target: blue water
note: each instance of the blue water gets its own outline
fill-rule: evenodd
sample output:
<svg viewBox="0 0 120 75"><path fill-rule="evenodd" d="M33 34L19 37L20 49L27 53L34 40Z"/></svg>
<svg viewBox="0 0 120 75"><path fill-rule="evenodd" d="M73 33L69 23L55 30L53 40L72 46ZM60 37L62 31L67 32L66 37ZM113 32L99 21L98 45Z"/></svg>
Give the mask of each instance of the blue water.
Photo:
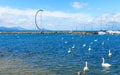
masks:
<svg viewBox="0 0 120 75"><path fill-rule="evenodd" d="M0 34L0 59L12 57L10 58L14 58L14 57L21 60L26 63L32 66L37 69L40 69L48 71L53 73L55 74L47 74L50 75L77 75L75 74L79 71L81 71L83 75L120 75L120 35L82 35L64 34ZM110 63L112 66L109 68L102 68L101 64L102 62L101 58L103 57L105 58L105 62ZM83 69L85 65L85 61L89 62L88 63L89 71L86 73L83 72ZM108 51L110 48L112 55L112 57L108 57ZM70 54L67 53L67 52L70 47L72 50ZM36 70L36 72L32 73L32 75L38 75ZM92 50L90 51L88 51L89 46L91 46ZM72 47L74 44L76 48L72 49ZM86 43L86 47L81 46ZM104 45L100 44L104 41ZM96 40L98 41L93 41ZM45 74L40 74L43 75Z"/></svg>

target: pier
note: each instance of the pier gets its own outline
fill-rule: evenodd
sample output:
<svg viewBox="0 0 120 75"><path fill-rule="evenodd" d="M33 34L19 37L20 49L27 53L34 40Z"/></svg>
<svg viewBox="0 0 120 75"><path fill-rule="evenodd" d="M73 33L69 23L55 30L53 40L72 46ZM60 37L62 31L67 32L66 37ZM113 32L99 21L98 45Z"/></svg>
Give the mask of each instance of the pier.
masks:
<svg viewBox="0 0 120 75"><path fill-rule="evenodd" d="M96 31L92 32L94 31L90 32L92 31L75 31L71 32L67 31L57 31L43 32L31 32L27 31L29 32L25 31L16 31L10 32L4 31L6 32L0 32L0 34L98 34L98 32Z"/></svg>
<svg viewBox="0 0 120 75"><path fill-rule="evenodd" d="M12 32L0 32L0 34L98 34L98 32L96 31L78 31L80 32L76 31L72 32L64 31L58 31L44 32L34 32L20 31L14 31Z"/></svg>
<svg viewBox="0 0 120 75"><path fill-rule="evenodd" d="M82 35L89 34L96 34L103 35L98 33L100 32L98 31L71 31L73 32L67 31L47 31L43 32L35 31L1 31L0 34L84 34ZM106 31L105 34L120 34L120 31L114 31L110 32Z"/></svg>

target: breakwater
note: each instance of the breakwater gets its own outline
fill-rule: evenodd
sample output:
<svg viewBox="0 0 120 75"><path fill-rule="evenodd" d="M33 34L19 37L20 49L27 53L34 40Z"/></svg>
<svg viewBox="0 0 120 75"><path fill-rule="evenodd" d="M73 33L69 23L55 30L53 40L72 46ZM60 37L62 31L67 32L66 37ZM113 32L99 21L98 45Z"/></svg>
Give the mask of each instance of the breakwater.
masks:
<svg viewBox="0 0 120 75"><path fill-rule="evenodd" d="M48 31L44 32L36 31L3 31L1 32L0 33L1 34L97 34L101 35L108 34L120 34L120 31L116 31L108 32L106 30L106 32L92 31L72 31L74 32L66 31ZM103 33L105 34L102 34Z"/></svg>
<svg viewBox="0 0 120 75"><path fill-rule="evenodd" d="M78 32L77 30L77 32L73 31L75 32L62 31L58 31L46 32L32 32L22 31L18 32L20 31L15 31L13 32L0 32L0 34L99 34L97 33L99 32L95 31L90 32L92 31L89 31L85 32L87 31L82 31Z"/></svg>

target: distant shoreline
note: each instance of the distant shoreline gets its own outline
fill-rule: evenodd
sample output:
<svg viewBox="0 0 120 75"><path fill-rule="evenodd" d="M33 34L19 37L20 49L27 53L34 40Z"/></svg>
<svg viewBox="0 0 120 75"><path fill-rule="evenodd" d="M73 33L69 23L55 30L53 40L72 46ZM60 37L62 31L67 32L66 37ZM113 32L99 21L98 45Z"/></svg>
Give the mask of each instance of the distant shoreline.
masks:
<svg viewBox="0 0 120 75"><path fill-rule="evenodd" d="M71 31L73 32L67 31L48 31L44 32L34 31L4 31L0 32L0 34L97 34L102 35L104 34L99 34L99 31ZM114 34L120 34L120 32L113 32L115 33L111 33ZM105 33L108 34L112 34L110 33Z"/></svg>
<svg viewBox="0 0 120 75"><path fill-rule="evenodd" d="M48 32L50 31L46 32L40 32L36 31L38 32L34 32L20 31L21 32L17 31L11 32L3 31L5 32L0 32L0 34L98 34L98 32L96 31L76 31L72 32L66 31L56 31Z"/></svg>

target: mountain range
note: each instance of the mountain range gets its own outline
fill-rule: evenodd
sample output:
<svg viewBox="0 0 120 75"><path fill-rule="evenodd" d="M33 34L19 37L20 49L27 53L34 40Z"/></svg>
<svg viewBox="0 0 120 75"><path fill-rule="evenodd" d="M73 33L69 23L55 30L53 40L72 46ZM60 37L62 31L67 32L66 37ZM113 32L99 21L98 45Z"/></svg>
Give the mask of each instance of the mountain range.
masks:
<svg viewBox="0 0 120 75"><path fill-rule="evenodd" d="M0 27L0 31L17 31L22 30L26 30L26 29L19 27Z"/></svg>
<svg viewBox="0 0 120 75"><path fill-rule="evenodd" d="M40 31L42 30L30 30L20 27L2 27L4 26L0 27L0 31ZM52 30L44 29L43 27L42 31L51 31Z"/></svg>

